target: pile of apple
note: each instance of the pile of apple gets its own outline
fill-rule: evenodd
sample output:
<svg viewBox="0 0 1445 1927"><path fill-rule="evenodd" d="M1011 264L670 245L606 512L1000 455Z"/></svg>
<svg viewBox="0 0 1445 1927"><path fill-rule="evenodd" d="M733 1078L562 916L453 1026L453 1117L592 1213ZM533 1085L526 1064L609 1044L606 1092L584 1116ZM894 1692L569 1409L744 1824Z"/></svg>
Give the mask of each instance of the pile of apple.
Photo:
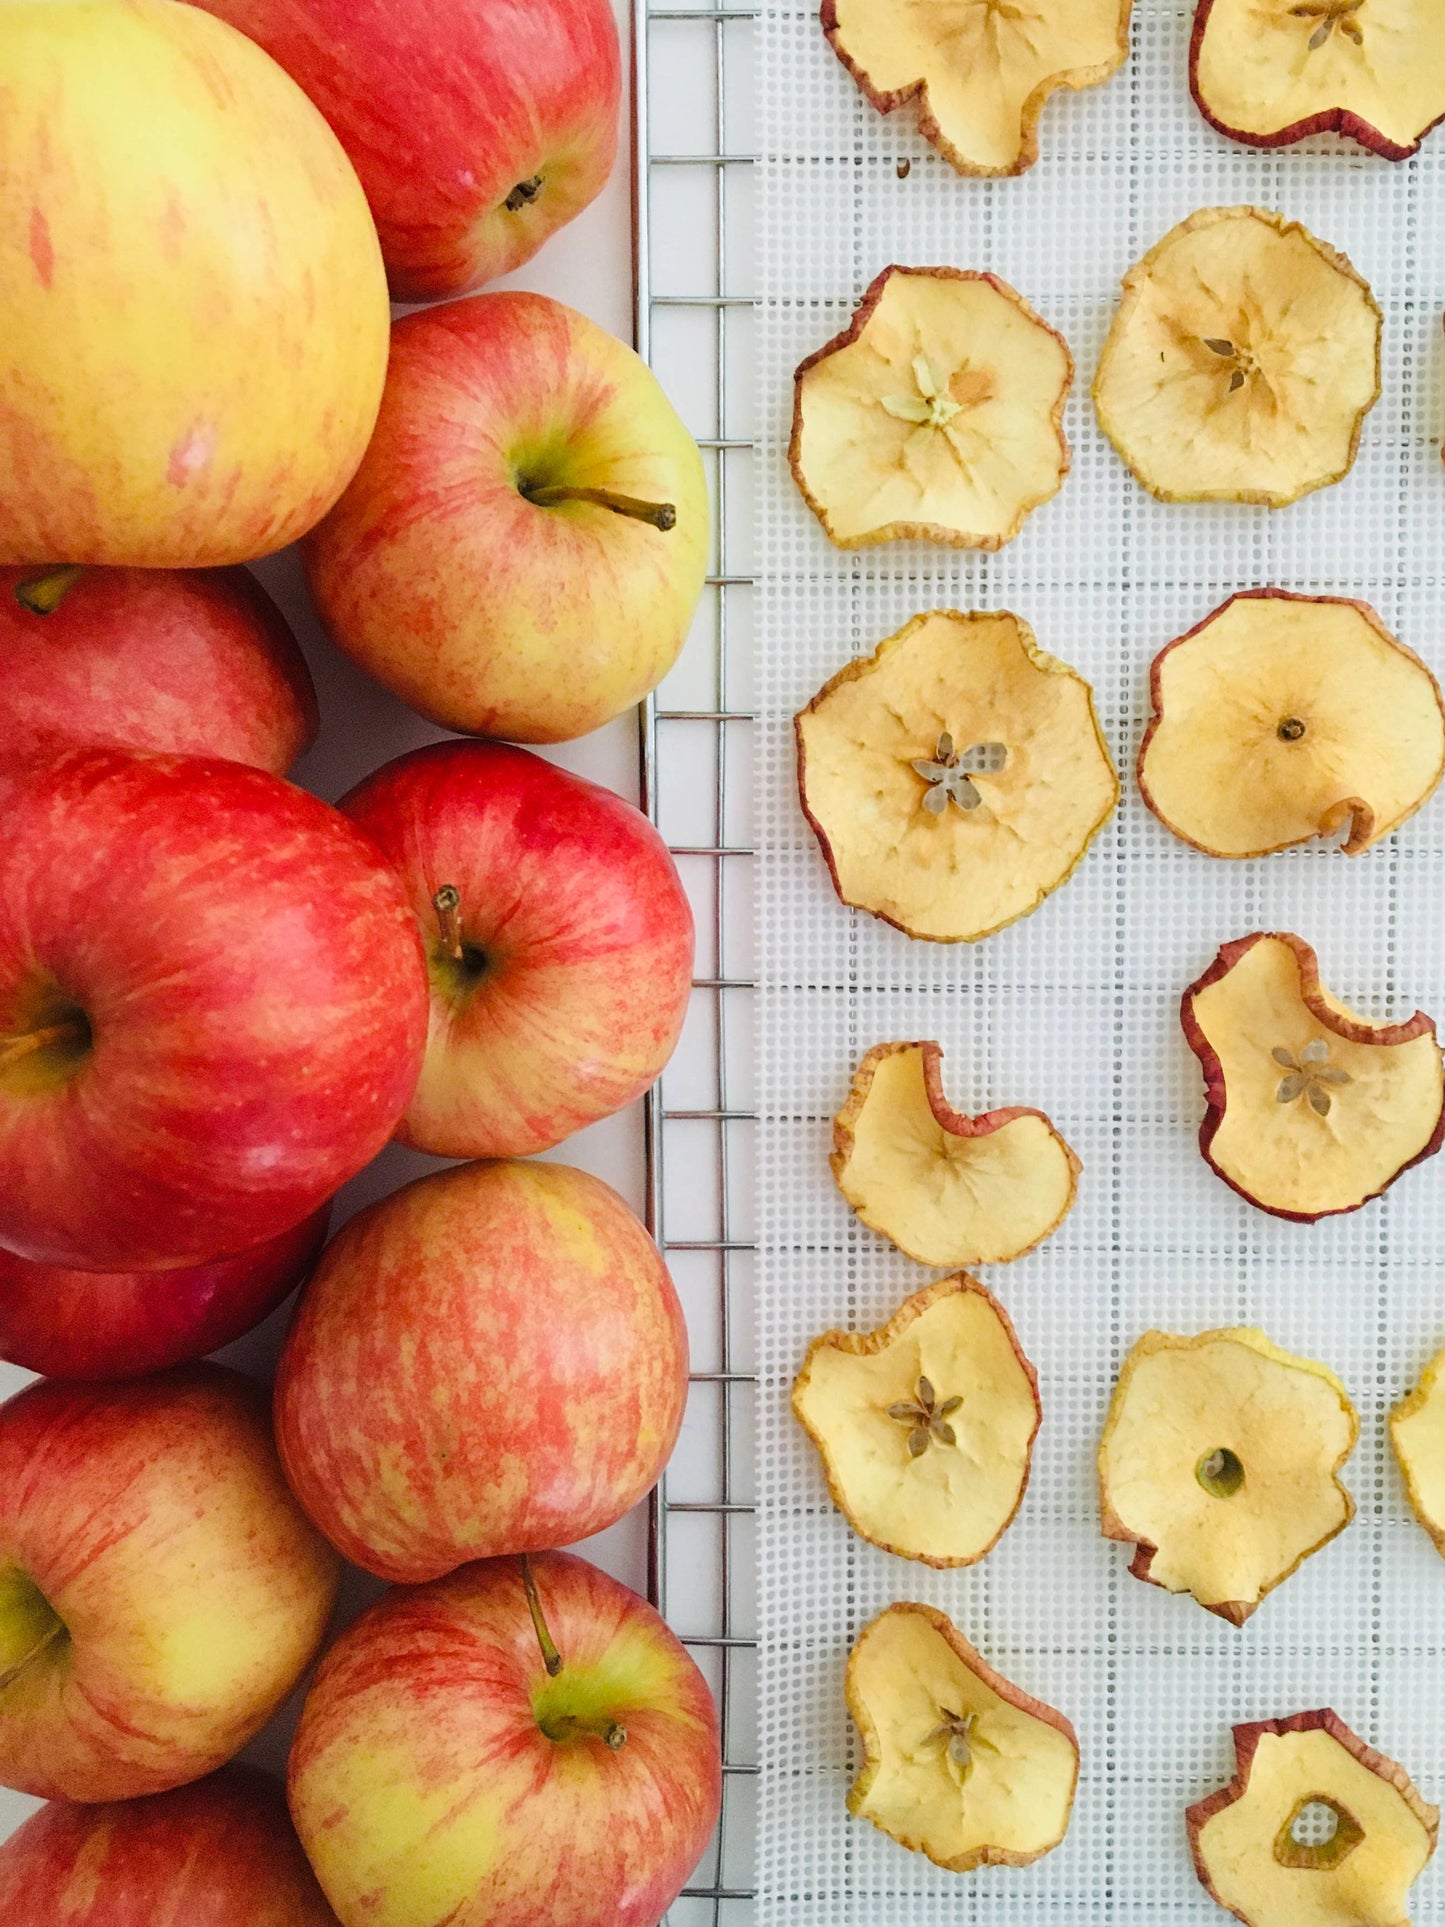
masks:
<svg viewBox="0 0 1445 1927"><path fill-rule="evenodd" d="M635 1100L661 1072L682 1027L694 957L689 905L661 838L633 807L516 746L579 736L635 704L676 659L703 584L709 519L699 452L644 365L580 314L534 294L470 292L520 262L597 193L615 159L620 57L608 0L9 0L0 14L0 1356L45 1375L0 1409L0 1782L50 1801L0 1849L2 1927L541 1927L654 1927L706 1846L720 1803L717 1713L698 1668L649 1605L563 1547L609 1526L653 1486L677 1439L687 1387L687 1333L657 1246L614 1191L577 1168L524 1160ZM336 646L454 738L393 761L332 807L285 779L319 727L314 689L293 637L243 564L299 539L314 601ZM393 1586L321 1656L291 1753L287 1793L234 1761L324 1649L344 1557ZM326 1236L330 1199L393 1138L451 1161ZM273 1395L203 1356L252 1328L303 1281ZM391 325L388 294L405 301L448 299Z"/></svg>

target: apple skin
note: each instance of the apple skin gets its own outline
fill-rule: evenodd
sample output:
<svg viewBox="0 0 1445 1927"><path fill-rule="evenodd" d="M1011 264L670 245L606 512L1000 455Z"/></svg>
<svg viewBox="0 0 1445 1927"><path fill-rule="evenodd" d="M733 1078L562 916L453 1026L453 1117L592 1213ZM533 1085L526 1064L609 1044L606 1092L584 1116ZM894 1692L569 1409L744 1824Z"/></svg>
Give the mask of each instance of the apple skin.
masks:
<svg viewBox="0 0 1445 1927"><path fill-rule="evenodd" d="M467 1560L579 1541L615 1523L654 1486L675 1445L687 1396L687 1333L674 1287L653 1241L617 1194L599 1179L565 1165L499 1161L455 1167L421 1178L352 1219L326 1250L298 1307L279 1365L275 1396L276 1438L291 1486L311 1518L350 1561L385 1579L416 1583L444 1575Z"/></svg>
<svg viewBox="0 0 1445 1927"><path fill-rule="evenodd" d="M315 741L319 721L316 695L308 667L286 622L254 577L240 567L208 571L88 569L67 588L53 613L35 614L15 594L35 573L24 569L0 570L0 757L56 752L80 743L228 758L283 775Z"/></svg>
<svg viewBox="0 0 1445 1927"><path fill-rule="evenodd" d="M413 303L461 294L524 264L554 231L578 214L602 190L616 158L621 100L621 63L616 26L608 0L410 0L403 9L390 0L195 0L255 40L298 81L338 134L371 201L394 299ZM515 188L539 187L514 210L505 205Z"/></svg>
<svg viewBox="0 0 1445 1927"><path fill-rule="evenodd" d="M275 62L227 24L169 0L12 0L0 9L0 67L8 90L1 125L0 336L9 346L0 373L0 563L189 567L238 563L281 548L307 530L337 498L366 448L384 382L389 316L385 275L373 222L354 169L320 113Z"/></svg>
<svg viewBox="0 0 1445 1927"><path fill-rule="evenodd" d="M451 742L418 750L387 764L337 805L381 848L403 878L427 953L432 995L428 1049L419 1084L398 1135L414 1148L449 1157L520 1156L542 1151L635 1101L652 1085L673 1052L687 1012L695 951L690 906L666 844L645 816L610 792L508 744ZM441 885L457 887L460 963L444 939L433 899Z"/></svg>
<svg viewBox="0 0 1445 1927"><path fill-rule="evenodd" d="M114 1275L35 1264L0 1249L0 1359L44 1375L83 1382L145 1375L200 1358L236 1340L262 1322L309 1273L325 1241L330 1215L329 1204L294 1228L252 1250L196 1268Z"/></svg>
<svg viewBox="0 0 1445 1927"><path fill-rule="evenodd" d="M555 742L589 733L639 701L665 675L681 649L703 586L709 541L708 494L699 451L651 372L630 349L579 313L538 294L487 294L408 316L395 324L389 372L376 432L351 486L302 548L309 583L326 628L344 653L422 715L451 730L524 742ZM676 525L666 531L588 501L539 507L520 491L522 485L603 488L676 509Z"/></svg>
<svg viewBox="0 0 1445 1927"><path fill-rule="evenodd" d="M429 994L414 920L394 871L351 823L327 805L275 777L228 762L85 748L0 771L0 1173L0 1246L36 1261L109 1272L194 1266L250 1248L309 1215L382 1148L410 1100L424 1052ZM2 1056L67 1023L77 1030L7 1065Z"/></svg>
<svg viewBox="0 0 1445 1927"><path fill-rule="evenodd" d="M335 1601L340 1564L288 1493L274 1447L265 1393L240 1375L213 1364L100 1387L42 1379L0 1407L0 1783L44 1798L102 1802L164 1791L211 1773L246 1745L296 1685L320 1645ZM64 1628L38 1653L23 1598L27 1583Z"/></svg>
<svg viewBox="0 0 1445 1927"><path fill-rule="evenodd" d="M243 1927L337 1927L295 1836L280 1785L254 1768L234 1764L191 1786L130 1801L91 1805L51 1802L0 1845L0 1921L28 1927Z"/></svg>
<svg viewBox="0 0 1445 1927"><path fill-rule="evenodd" d="M475 1564L429 1586L396 1590L370 1609L326 1654L304 1706L287 1773L292 1816L317 1876L344 1927L411 1927L445 1920L452 1927L655 1927L704 1852L721 1807L721 1770L716 1709L700 1672L672 1631L645 1601L580 1558L554 1551L532 1560L540 1606L565 1665L549 1680L530 1618L518 1560ZM614 1752L593 1731L550 1739L537 1721L568 1716L580 1721L623 1725L627 1740Z"/></svg>

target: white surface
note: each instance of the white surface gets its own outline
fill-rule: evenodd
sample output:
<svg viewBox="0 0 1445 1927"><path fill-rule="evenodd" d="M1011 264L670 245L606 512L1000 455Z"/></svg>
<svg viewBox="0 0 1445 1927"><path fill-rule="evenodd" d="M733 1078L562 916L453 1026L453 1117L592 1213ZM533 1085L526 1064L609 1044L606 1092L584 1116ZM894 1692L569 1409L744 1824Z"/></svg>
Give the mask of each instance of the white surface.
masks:
<svg viewBox="0 0 1445 1927"><path fill-rule="evenodd" d="M1445 800L1359 861L1317 848L1244 865L1215 862L1176 843L1144 810L1129 774L1147 711L1147 666L1157 650L1239 588L1260 583L1361 595L1439 672L1445 517L1439 312L1445 296L1445 137L1397 168L1326 140L1270 156L1226 143L1199 119L1184 84L1189 7L1138 0L1131 62L1101 89L1053 99L1041 119L1042 160L1019 180L961 181L898 115L886 120L865 103L821 36L814 7L769 0L763 21L762 340L760 1025L762 1802L761 1921L772 1927L962 1927L966 1923L1207 1927L1223 1918L1193 1877L1181 1811L1231 1776L1230 1722L1331 1704L1367 1740L1403 1761L1428 1799L1445 1795L1445 1566L1411 1516L1383 1431L1384 1415L1444 1339L1445 1158L1427 1163L1361 1213L1304 1228L1263 1216L1227 1190L1198 1156L1201 1078L1177 1026L1177 998L1226 940L1259 928L1293 928L1317 946L1329 987L1370 1014L1445 1011ZM947 1090L959 1107L1028 1103L1048 1110L1084 1159L1078 1206L1037 1254L989 1273L1041 1374L1045 1421L1020 1518L979 1568L943 1575L865 1546L831 1507L815 1455L787 1412L787 1389L809 1339L831 1325L874 1326L931 1276L854 1221L826 1168L831 1121L862 1053L877 1041L924 1037L944 1043ZM1031 918L975 948L922 945L837 903L795 797L790 718L832 672L929 607L1013 608L1091 681L1126 789L1120 810L1075 877ZM1087 392L1124 270L1197 206L1242 201L1280 209L1351 255L1385 308L1384 387L1349 479L1286 510L1160 505L1144 495L1097 430ZM889 262L996 270L1063 332L1079 366L1066 423L1075 463L1061 493L994 559L904 544L846 554L831 548L785 472L793 367L843 326L867 283ZM1189 1332L1243 1321L1340 1371L1362 1415L1362 1440L1344 1476L1360 1507L1355 1524L1273 1595L1241 1631L1127 1575L1129 1550L1100 1540L1092 1461L1113 1376L1125 1351L1148 1326ZM1033 1869L947 1876L844 1812L859 1752L843 1707L842 1666L864 1620L899 1597L942 1606L1001 1671L1070 1715L1083 1743L1083 1775L1069 1839ZM1445 1871L1433 1865L1414 1891L1416 1924L1445 1920Z"/></svg>

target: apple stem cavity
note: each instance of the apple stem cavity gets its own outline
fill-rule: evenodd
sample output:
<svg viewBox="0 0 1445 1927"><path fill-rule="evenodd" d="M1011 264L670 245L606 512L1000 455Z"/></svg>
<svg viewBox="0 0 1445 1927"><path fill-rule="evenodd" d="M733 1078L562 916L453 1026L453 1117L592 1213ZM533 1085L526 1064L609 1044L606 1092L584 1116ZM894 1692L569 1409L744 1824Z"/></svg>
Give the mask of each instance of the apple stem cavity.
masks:
<svg viewBox="0 0 1445 1927"><path fill-rule="evenodd" d="M85 571L84 565L65 565L46 569L24 579L17 584L14 591L16 599L25 610L38 616L47 616L56 612L66 594Z"/></svg>
<svg viewBox="0 0 1445 1927"><path fill-rule="evenodd" d="M603 488L566 485L522 486L521 493L536 506L546 508L573 502L584 502L608 508L614 512L648 524L662 532L670 532L677 524L677 511L672 503L656 503Z"/></svg>
<svg viewBox="0 0 1445 1927"><path fill-rule="evenodd" d="M542 1609L539 1594L529 1556L522 1553L520 1561L524 1586L530 1614L548 1676L554 1678L562 1674L564 1661L551 1636Z"/></svg>
<svg viewBox="0 0 1445 1927"><path fill-rule="evenodd" d="M56 1044L82 1045L85 1041L85 1027L78 1021L69 1020L17 1035L0 1036L0 1071L11 1068L36 1052Z"/></svg>
<svg viewBox="0 0 1445 1927"><path fill-rule="evenodd" d="M67 1634L67 1628L38 1588L21 1572L13 1569L0 1575L0 1692L12 1684L54 1644Z"/></svg>

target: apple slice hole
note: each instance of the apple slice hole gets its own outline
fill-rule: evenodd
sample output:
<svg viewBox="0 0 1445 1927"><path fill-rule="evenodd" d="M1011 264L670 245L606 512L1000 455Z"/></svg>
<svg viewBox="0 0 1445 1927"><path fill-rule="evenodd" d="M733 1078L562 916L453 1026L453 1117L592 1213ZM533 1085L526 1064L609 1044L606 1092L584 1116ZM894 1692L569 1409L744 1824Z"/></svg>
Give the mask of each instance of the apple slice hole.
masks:
<svg viewBox="0 0 1445 1927"><path fill-rule="evenodd" d="M1214 1498L1227 1499L1238 1493L1245 1483L1245 1470L1239 1457L1228 1447L1217 1447L1202 1456L1196 1467L1196 1478L1201 1487Z"/></svg>
<svg viewBox="0 0 1445 1927"><path fill-rule="evenodd" d="M1298 1802L1276 1838L1273 1856L1279 1865L1293 1870L1329 1872L1336 1870L1364 1840L1364 1830L1352 1815L1327 1795L1313 1794Z"/></svg>

